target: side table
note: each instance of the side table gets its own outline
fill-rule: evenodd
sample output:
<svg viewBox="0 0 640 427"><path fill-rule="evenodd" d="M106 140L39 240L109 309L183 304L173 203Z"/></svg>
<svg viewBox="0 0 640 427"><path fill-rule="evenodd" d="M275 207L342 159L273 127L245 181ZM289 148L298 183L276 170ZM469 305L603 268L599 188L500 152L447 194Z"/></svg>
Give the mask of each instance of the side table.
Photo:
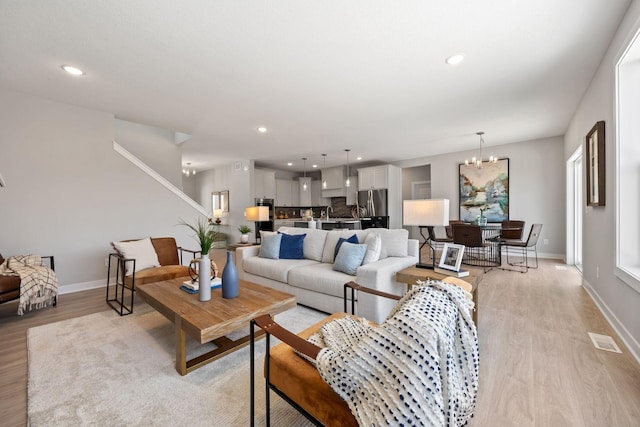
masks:
<svg viewBox="0 0 640 427"><path fill-rule="evenodd" d="M396 281L402 283L406 283L409 289L415 285L419 281L425 281L429 279L440 280L450 276L438 273L433 270L413 266L404 269L396 273ZM476 309L472 312L472 317L474 322L478 327L478 313L479 309L478 302L478 284L482 279L483 274L481 270L477 272L473 270L470 270L470 275L466 277L460 278L471 285L471 292L473 301Z"/></svg>
<svg viewBox="0 0 640 427"><path fill-rule="evenodd" d="M231 244L227 245L226 248L227 250L231 250L236 251L234 250L240 247L254 246L256 244L252 243L243 243L237 242L239 243Z"/></svg>

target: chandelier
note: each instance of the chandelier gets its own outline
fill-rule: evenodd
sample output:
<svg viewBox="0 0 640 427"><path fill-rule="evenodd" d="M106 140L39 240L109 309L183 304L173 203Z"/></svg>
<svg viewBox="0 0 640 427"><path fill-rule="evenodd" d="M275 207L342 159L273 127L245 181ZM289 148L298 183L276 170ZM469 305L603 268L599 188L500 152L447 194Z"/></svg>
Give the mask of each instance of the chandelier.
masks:
<svg viewBox="0 0 640 427"><path fill-rule="evenodd" d="M186 162L186 168L185 166L182 170L183 175L187 176L195 175L196 173L195 169L191 168L191 164L190 162Z"/></svg>
<svg viewBox="0 0 640 427"><path fill-rule="evenodd" d="M484 132L480 131L475 133L480 137L479 158L473 157L471 160L465 159L465 166L473 166L481 170L483 166L482 147L484 143L484 139L483 138ZM491 165L497 163L498 158L490 155L488 162Z"/></svg>

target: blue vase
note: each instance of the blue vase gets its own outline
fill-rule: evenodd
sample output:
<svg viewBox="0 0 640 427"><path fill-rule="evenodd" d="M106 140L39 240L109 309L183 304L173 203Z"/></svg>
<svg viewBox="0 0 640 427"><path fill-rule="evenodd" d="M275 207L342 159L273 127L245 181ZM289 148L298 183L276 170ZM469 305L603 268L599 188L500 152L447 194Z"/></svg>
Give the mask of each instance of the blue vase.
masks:
<svg viewBox="0 0 640 427"><path fill-rule="evenodd" d="M222 275L222 294L223 298L236 298L239 294L239 279L237 270L234 261L233 251L227 251L227 259Z"/></svg>

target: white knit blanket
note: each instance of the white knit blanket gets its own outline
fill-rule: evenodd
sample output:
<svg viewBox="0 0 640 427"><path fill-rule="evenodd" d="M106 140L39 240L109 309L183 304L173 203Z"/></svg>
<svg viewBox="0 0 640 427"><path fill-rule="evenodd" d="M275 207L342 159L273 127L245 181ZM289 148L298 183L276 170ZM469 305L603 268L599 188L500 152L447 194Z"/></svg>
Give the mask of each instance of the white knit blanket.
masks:
<svg viewBox="0 0 640 427"><path fill-rule="evenodd" d="M22 256L14 256L7 259L0 265L0 275L7 275L20 276L20 296L18 310L18 315L23 315L26 309L30 310L45 307L49 302L53 302L58 293L58 281L54 271L42 264L41 256L36 255L26 255Z"/></svg>
<svg viewBox="0 0 640 427"><path fill-rule="evenodd" d="M386 321L376 328L365 323L339 319L320 331L321 345L338 342L338 346L327 346L321 350L316 360L318 370L323 378L348 404L360 426L405 425L428 426L463 426L474 412L478 388L479 357L477 331L469 311L470 306L462 288L436 281L429 281L423 286L415 287L400 300Z"/></svg>

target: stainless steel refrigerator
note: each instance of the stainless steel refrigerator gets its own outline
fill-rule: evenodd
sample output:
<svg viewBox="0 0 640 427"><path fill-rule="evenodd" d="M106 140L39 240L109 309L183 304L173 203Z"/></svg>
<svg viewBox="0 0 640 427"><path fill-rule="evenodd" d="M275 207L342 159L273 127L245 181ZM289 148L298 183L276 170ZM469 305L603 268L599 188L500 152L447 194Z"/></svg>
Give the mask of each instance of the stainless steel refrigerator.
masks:
<svg viewBox="0 0 640 427"><path fill-rule="evenodd" d="M360 209L360 213L361 225L363 229L368 228L389 228L389 222L387 200L387 189L377 189L375 190L364 190L358 192L358 205Z"/></svg>

